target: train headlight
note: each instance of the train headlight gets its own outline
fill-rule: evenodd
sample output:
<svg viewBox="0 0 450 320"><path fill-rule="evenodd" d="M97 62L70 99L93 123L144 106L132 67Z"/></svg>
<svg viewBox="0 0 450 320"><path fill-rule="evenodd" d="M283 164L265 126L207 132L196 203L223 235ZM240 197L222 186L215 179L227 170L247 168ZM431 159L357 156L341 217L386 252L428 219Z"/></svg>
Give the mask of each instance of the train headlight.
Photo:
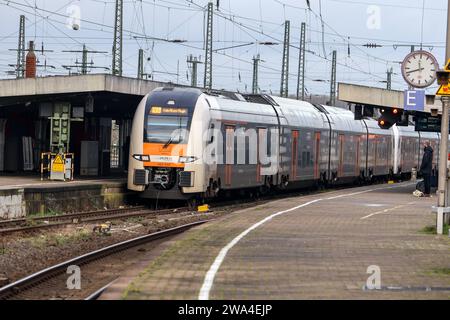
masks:
<svg viewBox="0 0 450 320"><path fill-rule="evenodd" d="M193 162L198 159L197 158L193 156L183 156L179 158L179 162L182 163L189 163Z"/></svg>
<svg viewBox="0 0 450 320"><path fill-rule="evenodd" d="M134 153L133 158L139 161L143 161L146 162L150 161L150 156L148 155L143 155L135 154Z"/></svg>

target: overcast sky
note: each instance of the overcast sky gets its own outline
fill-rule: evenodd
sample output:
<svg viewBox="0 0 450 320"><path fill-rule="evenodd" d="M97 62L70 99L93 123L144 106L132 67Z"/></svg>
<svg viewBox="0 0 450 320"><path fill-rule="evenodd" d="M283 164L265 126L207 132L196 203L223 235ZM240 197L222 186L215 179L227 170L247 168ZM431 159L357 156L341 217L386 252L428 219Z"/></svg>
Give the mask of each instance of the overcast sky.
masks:
<svg viewBox="0 0 450 320"><path fill-rule="evenodd" d="M277 94L280 90L282 43L285 20L291 20L291 35L289 93L295 93L297 80L298 52L301 22L307 22L307 32L306 88L310 94L329 94L332 50L338 50L337 80L385 88L386 71L392 67L394 71L392 89L404 90L406 86L401 75L399 63L410 50L410 45L423 43L423 49L433 53L442 66L444 62L447 1L443 0L368 0L321 0L310 0L311 10L307 9L307 0L220 0L219 9L214 16L214 49L253 43L232 49L218 51L213 57L213 87L231 90L251 91L252 79L252 58L259 53L262 60L260 68L259 83L261 90ZM40 64L47 64L47 70L39 68L38 75L56 75L69 73L61 66L74 64L76 59L81 60L81 53L67 53L62 50L81 50L84 42L89 49L108 52L88 55L97 67L111 67L111 54L114 19L114 0L0 0L0 78L8 78L7 72L15 69L7 65L16 63L16 52L8 50L17 48L20 14L26 14L26 41L35 40L39 49L44 43L44 48L53 52L38 53ZM153 74L154 80L190 83L190 75L185 58L190 54L204 58L204 10L208 0L124 0L124 27L123 76L135 77L137 72L138 48L145 49L145 73ZM67 16L76 11L77 7L81 10L80 30L73 30L67 22ZM151 38L187 40L182 44L169 43ZM203 84L203 65L199 66L198 84ZM279 45L265 46L254 44L263 41L275 42ZM369 42L383 46L376 48L363 47ZM94 69L90 72L107 72L101 69ZM347 50L350 42L350 56ZM435 85L428 90L434 91Z"/></svg>

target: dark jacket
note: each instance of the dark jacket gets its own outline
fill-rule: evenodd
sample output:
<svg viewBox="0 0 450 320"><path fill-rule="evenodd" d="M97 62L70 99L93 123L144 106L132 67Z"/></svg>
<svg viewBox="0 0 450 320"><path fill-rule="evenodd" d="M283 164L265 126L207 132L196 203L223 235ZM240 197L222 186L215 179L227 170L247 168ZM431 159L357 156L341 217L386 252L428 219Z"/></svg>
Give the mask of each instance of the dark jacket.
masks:
<svg viewBox="0 0 450 320"><path fill-rule="evenodd" d="M425 175L431 175L432 169L433 153L433 149L429 146L428 146L424 148L424 152L420 169L420 172Z"/></svg>

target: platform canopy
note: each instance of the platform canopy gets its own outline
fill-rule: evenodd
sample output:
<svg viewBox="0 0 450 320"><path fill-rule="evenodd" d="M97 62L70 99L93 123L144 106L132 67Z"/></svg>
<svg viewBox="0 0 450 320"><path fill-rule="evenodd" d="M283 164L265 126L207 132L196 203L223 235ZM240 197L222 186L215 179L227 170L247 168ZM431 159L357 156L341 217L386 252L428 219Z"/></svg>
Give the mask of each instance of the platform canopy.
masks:
<svg viewBox="0 0 450 320"><path fill-rule="evenodd" d="M101 92L137 96L143 96L158 87L176 86L176 84L115 76L107 74L93 74L87 75L56 76L24 79L8 79L0 80L0 106L24 103L28 98L35 97L66 95L82 93Z"/></svg>
<svg viewBox="0 0 450 320"><path fill-rule="evenodd" d="M404 103L404 91L392 90L345 83L338 83L338 99L349 103L382 107L403 109ZM434 95L427 95L426 98L425 112L431 112L431 109L437 109L439 113L441 113L442 105L439 97L435 97Z"/></svg>

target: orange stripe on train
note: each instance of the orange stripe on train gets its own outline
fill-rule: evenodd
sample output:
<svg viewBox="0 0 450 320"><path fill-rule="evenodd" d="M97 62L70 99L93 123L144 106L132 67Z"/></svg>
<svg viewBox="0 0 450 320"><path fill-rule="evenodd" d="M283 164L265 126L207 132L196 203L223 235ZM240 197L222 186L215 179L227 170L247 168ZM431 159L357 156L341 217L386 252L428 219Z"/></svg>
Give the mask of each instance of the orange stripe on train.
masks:
<svg viewBox="0 0 450 320"><path fill-rule="evenodd" d="M143 154L153 156L186 156L187 144L169 144L164 149L164 144L160 143L143 143ZM144 166L157 167L167 167L184 168L184 163L160 162L144 162Z"/></svg>

